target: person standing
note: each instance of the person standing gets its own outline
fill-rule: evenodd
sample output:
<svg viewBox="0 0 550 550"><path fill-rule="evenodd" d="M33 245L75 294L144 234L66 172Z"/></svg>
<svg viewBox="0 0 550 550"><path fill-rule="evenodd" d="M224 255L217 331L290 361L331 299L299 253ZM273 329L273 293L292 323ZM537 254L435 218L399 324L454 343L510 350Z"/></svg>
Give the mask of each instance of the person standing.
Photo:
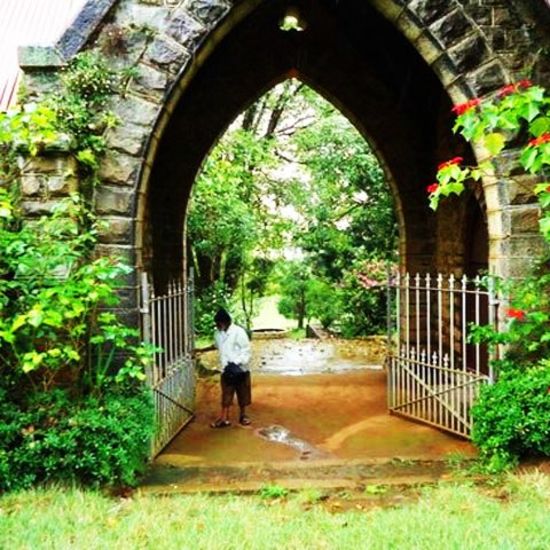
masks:
<svg viewBox="0 0 550 550"><path fill-rule="evenodd" d="M233 323L230 315L226 310L220 309L215 315L214 320L216 325L215 344L218 351L222 369L221 380L221 412L218 418L211 424L211 428L221 428L230 426L229 413L236 393L239 409L239 423L244 426L250 425L251 421L246 414L246 407L251 404L251 378L248 366L251 356L251 347L247 333L243 328Z"/></svg>

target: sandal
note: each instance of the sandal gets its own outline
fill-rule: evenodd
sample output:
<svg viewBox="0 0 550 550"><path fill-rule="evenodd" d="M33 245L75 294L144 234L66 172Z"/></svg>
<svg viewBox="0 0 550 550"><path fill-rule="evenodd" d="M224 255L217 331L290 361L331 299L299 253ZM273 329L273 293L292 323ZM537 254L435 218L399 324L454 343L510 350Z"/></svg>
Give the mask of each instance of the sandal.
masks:
<svg viewBox="0 0 550 550"><path fill-rule="evenodd" d="M231 426L231 424L229 421L220 419L218 419L209 425L212 428L225 428Z"/></svg>
<svg viewBox="0 0 550 550"><path fill-rule="evenodd" d="M251 419L244 415L240 417L239 421L241 425L246 426L250 425L251 423Z"/></svg>

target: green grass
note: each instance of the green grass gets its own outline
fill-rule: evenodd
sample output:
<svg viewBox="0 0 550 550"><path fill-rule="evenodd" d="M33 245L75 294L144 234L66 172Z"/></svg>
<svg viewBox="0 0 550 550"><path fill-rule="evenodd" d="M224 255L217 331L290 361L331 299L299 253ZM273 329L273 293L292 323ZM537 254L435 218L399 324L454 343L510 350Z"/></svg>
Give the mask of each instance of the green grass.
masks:
<svg viewBox="0 0 550 550"><path fill-rule="evenodd" d="M294 494L282 500L267 500L257 496L136 496L127 500L114 499L92 492L54 489L27 492L0 497L0 548L13 549L80 549L143 548L166 549L310 549L391 549L540 549L547 548L550 540L550 481L539 473L512 479L497 489L480 489L466 483L425 489L418 501L395 508L331 513L321 504L305 507L301 494Z"/></svg>

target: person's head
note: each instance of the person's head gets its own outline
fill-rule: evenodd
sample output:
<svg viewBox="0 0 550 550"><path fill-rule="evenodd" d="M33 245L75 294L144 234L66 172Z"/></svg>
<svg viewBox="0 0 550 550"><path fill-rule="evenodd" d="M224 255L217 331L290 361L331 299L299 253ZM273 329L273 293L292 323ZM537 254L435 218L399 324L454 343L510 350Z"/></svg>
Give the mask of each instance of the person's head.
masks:
<svg viewBox="0 0 550 550"><path fill-rule="evenodd" d="M227 330L231 323L231 317L226 310L222 308L216 314L214 318L215 323L218 330L223 330L223 331Z"/></svg>

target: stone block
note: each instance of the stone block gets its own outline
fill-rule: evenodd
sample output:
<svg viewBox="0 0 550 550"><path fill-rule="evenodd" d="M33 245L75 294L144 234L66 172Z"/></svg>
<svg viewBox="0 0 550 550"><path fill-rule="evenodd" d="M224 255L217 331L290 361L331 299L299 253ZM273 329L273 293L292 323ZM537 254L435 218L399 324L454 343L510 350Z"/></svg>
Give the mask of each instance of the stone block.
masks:
<svg viewBox="0 0 550 550"><path fill-rule="evenodd" d="M187 62L190 57L190 55L181 45L169 38L164 36L159 36L149 46L145 55L145 59L161 66L174 64L173 63L182 65Z"/></svg>
<svg viewBox="0 0 550 550"><path fill-rule="evenodd" d="M152 90L165 90L167 87L168 77L164 72L147 65L141 64L138 67L138 75L135 80L135 85L138 90L145 92Z"/></svg>
<svg viewBox="0 0 550 550"><path fill-rule="evenodd" d="M526 205L512 209L510 213L511 217L511 229L512 235L535 234L539 233L540 208L536 205Z"/></svg>
<svg viewBox="0 0 550 550"><path fill-rule="evenodd" d="M172 18L168 27L167 34L178 42L178 43L192 51L206 32L207 28L189 14L188 10L181 8L173 12Z"/></svg>
<svg viewBox="0 0 550 550"><path fill-rule="evenodd" d="M115 217L102 217L99 233L100 242L106 244L128 244L132 241L131 237L133 228L133 222L131 218Z"/></svg>
<svg viewBox="0 0 550 550"><path fill-rule="evenodd" d="M464 72L474 69L480 65L484 60L488 58L489 52L484 39L480 36L476 34L466 39L449 50L449 54L459 71Z"/></svg>
<svg viewBox="0 0 550 550"><path fill-rule="evenodd" d="M22 46L18 48L18 62L21 68L26 69L40 67L61 67L65 62L65 60L60 52L54 46Z"/></svg>
<svg viewBox="0 0 550 550"><path fill-rule="evenodd" d="M468 75L468 82L473 90L478 96L482 96L491 92L495 91L506 84L507 78L502 67L498 61L494 61L481 69Z"/></svg>
<svg viewBox="0 0 550 550"><path fill-rule="evenodd" d="M49 176L46 180L46 189L49 195L58 196L65 196L69 194L78 190L78 180L74 177L68 175L62 174L64 175L55 175Z"/></svg>
<svg viewBox="0 0 550 550"><path fill-rule="evenodd" d="M444 16L449 11L454 8L454 3L447 0L411 0L408 5L408 7L419 19L428 24Z"/></svg>
<svg viewBox="0 0 550 550"><path fill-rule="evenodd" d="M510 255L514 257L523 257L532 259L541 257L548 252L548 245L544 240L540 234L539 235L525 236L512 236L510 240Z"/></svg>
<svg viewBox="0 0 550 550"><path fill-rule="evenodd" d="M468 34L473 33L473 27L462 11L456 10L438 20L430 26L430 30L443 46L448 47L462 40Z"/></svg>
<svg viewBox="0 0 550 550"><path fill-rule="evenodd" d="M123 123L110 130L107 136L108 143L112 148L129 154L135 156L142 153L145 143L151 131L150 127L136 125L129 123ZM121 181L123 184L128 179L120 180L120 178L131 178L132 172L120 174L119 179L113 181ZM132 169L127 160L126 162L128 169ZM122 159L123 164L126 159Z"/></svg>
<svg viewBox="0 0 550 550"><path fill-rule="evenodd" d="M133 96L128 96L124 98L116 97L110 103L110 108L116 116L118 116L123 123L131 123L151 127L157 116L160 109L159 104Z"/></svg>
<svg viewBox="0 0 550 550"><path fill-rule="evenodd" d="M132 186L135 182L135 180L140 168L141 160L138 158L114 151L109 151L102 161L99 173L99 177L107 181L124 185Z"/></svg>
<svg viewBox="0 0 550 550"><path fill-rule="evenodd" d="M42 200L28 201L24 200L21 204L22 209L25 215L29 217L33 217L51 214L56 207L60 203L55 200Z"/></svg>
<svg viewBox="0 0 550 550"><path fill-rule="evenodd" d="M40 192L43 187L45 176L33 174L30 174L23 177L21 181L21 191L24 196L30 197L34 197L40 195Z"/></svg>
<svg viewBox="0 0 550 550"><path fill-rule="evenodd" d="M129 265L133 265L135 257L135 255L133 247L127 245L115 244L100 244L96 246L94 253L95 252L96 257L109 257L116 258L128 264Z"/></svg>
<svg viewBox="0 0 550 550"><path fill-rule="evenodd" d="M166 26L166 22L170 14L170 10L165 6L163 0L157 4L148 3L144 5L143 3L130 2L121 5L117 11L115 20L119 25L124 26L131 22L133 27L151 29L161 33Z"/></svg>
<svg viewBox="0 0 550 550"><path fill-rule="evenodd" d="M230 8L230 5L224 0L187 0L185 6L199 21L206 25L211 26L217 23L227 12Z"/></svg>
<svg viewBox="0 0 550 550"><path fill-rule="evenodd" d="M96 211L100 214L130 215L133 209L134 196L131 191L119 188L114 188L103 185L96 189L94 199Z"/></svg>
<svg viewBox="0 0 550 550"><path fill-rule="evenodd" d="M72 157L64 156L37 156L29 160L23 171L23 174L34 173L46 174L53 173L57 173L74 172L75 166L75 162Z"/></svg>

